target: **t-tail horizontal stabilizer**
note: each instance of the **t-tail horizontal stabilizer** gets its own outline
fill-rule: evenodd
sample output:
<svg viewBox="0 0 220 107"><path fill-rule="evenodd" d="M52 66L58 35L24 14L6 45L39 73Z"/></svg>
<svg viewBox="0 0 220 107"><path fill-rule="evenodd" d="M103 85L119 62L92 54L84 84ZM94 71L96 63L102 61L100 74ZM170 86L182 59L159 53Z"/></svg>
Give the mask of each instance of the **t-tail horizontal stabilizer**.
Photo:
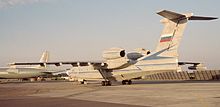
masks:
<svg viewBox="0 0 220 107"><path fill-rule="evenodd" d="M158 14L168 19L173 21L177 20L177 21L185 19L192 20L210 20L219 19L216 17L209 17L197 16L193 16L193 13L185 14L181 14L166 10L163 10L157 13Z"/></svg>

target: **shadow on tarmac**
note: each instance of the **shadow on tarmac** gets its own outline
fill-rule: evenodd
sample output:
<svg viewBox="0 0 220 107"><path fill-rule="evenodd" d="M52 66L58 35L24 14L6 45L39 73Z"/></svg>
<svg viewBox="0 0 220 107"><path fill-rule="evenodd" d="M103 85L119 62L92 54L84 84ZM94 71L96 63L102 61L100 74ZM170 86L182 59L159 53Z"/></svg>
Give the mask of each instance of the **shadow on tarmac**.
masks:
<svg viewBox="0 0 220 107"><path fill-rule="evenodd" d="M157 80L151 81L153 80L137 80L133 81L133 84L169 84L184 83L216 83L220 82L220 81L216 80L217 81L211 80L213 81L208 80L210 81L204 80L162 80L164 81L160 80L156 81Z"/></svg>

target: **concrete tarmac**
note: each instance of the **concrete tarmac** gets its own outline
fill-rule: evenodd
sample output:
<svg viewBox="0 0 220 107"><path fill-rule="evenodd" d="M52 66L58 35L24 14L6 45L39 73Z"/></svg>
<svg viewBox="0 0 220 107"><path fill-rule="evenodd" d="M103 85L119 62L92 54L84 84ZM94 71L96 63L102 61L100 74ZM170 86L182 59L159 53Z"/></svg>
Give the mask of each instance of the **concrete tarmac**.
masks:
<svg viewBox="0 0 220 107"><path fill-rule="evenodd" d="M19 82L5 83L0 83L0 106L9 107L40 107L38 106L45 107L51 106L54 107L58 107L62 106L67 107L86 107L90 106L99 107L140 107L142 106L163 107L220 107L220 81L134 81L134 84L130 85L123 85L103 86L99 85L101 84L94 83L83 85L71 82L45 82L23 83Z"/></svg>

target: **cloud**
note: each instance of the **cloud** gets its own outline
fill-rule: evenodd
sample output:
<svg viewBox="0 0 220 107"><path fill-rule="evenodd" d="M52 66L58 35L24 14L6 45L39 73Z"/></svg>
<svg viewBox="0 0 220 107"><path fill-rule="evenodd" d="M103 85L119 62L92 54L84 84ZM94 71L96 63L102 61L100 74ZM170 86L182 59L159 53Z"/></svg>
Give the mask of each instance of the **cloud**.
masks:
<svg viewBox="0 0 220 107"><path fill-rule="evenodd" d="M12 7L18 5L24 5L36 3L44 1L47 1L45 0L0 0L0 8L7 8Z"/></svg>

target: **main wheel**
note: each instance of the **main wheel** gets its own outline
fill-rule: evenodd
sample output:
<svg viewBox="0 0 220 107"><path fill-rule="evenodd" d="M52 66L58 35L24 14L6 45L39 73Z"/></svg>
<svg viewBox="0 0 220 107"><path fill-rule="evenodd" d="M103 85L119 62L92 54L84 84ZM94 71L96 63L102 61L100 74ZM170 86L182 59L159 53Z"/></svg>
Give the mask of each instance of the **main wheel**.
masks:
<svg viewBox="0 0 220 107"><path fill-rule="evenodd" d="M84 80L79 82L81 83L79 84L84 84Z"/></svg>
<svg viewBox="0 0 220 107"><path fill-rule="evenodd" d="M106 82L104 81L101 82L102 86L106 86Z"/></svg>
<svg viewBox="0 0 220 107"><path fill-rule="evenodd" d="M133 84L132 83L131 79L130 81L129 79L127 83L129 84L127 85L129 85Z"/></svg>
<svg viewBox="0 0 220 107"><path fill-rule="evenodd" d="M106 86L111 86L111 81L106 81Z"/></svg>
<svg viewBox="0 0 220 107"><path fill-rule="evenodd" d="M111 86L111 81L103 81L101 82L102 86Z"/></svg>
<svg viewBox="0 0 220 107"><path fill-rule="evenodd" d="M122 80L122 85L126 85L126 80Z"/></svg>

